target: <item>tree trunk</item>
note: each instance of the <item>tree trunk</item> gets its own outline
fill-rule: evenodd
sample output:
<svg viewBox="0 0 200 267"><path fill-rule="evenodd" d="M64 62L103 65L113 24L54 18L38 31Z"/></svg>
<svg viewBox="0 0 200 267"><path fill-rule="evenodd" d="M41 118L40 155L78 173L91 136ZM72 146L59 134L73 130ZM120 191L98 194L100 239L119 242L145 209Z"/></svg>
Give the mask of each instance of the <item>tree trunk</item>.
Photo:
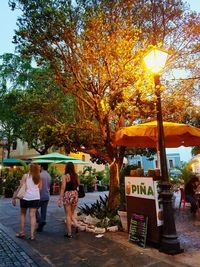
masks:
<svg viewBox="0 0 200 267"><path fill-rule="evenodd" d="M116 209L120 204L120 192L119 175L118 165L114 160L110 165L110 183L109 192L108 205L110 209Z"/></svg>

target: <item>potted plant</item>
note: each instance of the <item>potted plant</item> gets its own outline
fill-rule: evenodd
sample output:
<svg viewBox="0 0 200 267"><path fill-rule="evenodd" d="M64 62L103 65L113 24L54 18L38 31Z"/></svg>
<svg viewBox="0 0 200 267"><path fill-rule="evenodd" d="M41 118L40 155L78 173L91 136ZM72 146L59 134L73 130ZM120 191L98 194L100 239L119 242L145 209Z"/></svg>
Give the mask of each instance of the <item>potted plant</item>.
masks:
<svg viewBox="0 0 200 267"><path fill-rule="evenodd" d="M86 167L84 171L81 173L79 173L80 179L81 184L84 184L85 188L85 191L88 192L93 192L95 190L96 176L96 170L91 167Z"/></svg>
<svg viewBox="0 0 200 267"><path fill-rule="evenodd" d="M11 178L7 178L3 184L4 190L4 197L7 198L12 198L14 192L18 186L18 184L16 180L17 179Z"/></svg>
<svg viewBox="0 0 200 267"><path fill-rule="evenodd" d="M4 189L4 195L6 198L10 198L12 197L14 192L17 188L19 186L19 182L21 179L23 175L26 171L26 170L17 168L19 169L10 169L5 171L3 175L3 181L2 185Z"/></svg>
<svg viewBox="0 0 200 267"><path fill-rule="evenodd" d="M55 187L58 187L59 188L61 184L61 179L62 173L54 166L49 166L48 169L48 171L51 177L50 192L51 196L53 194L55 194L55 191L58 195L59 189L57 190L55 190Z"/></svg>
<svg viewBox="0 0 200 267"><path fill-rule="evenodd" d="M97 190L100 191L104 191L108 190L109 186L110 179L109 178L109 168L106 166L105 170L97 172L96 171L97 177L97 182L98 182L97 186Z"/></svg>
<svg viewBox="0 0 200 267"><path fill-rule="evenodd" d="M190 166L189 164L186 164L181 167L176 167L177 171L178 169L180 173L177 176L177 178L183 181L183 185L186 185L189 181L191 178L192 175L193 177L193 172L191 171Z"/></svg>

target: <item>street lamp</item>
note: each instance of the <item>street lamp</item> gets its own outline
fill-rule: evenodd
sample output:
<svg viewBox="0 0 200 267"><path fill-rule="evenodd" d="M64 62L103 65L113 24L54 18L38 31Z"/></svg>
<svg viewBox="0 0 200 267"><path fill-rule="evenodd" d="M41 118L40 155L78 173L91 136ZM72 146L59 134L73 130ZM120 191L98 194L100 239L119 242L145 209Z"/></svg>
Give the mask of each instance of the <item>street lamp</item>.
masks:
<svg viewBox="0 0 200 267"><path fill-rule="evenodd" d="M153 48L144 58L145 63L148 70L154 75L155 92L157 99L156 107L157 109L157 120L158 142L158 146L160 162L160 167L162 180L161 187L161 193L163 204L163 223L160 252L161 251L168 254L175 255L184 251L180 248L180 244L177 236L175 224L174 215L172 204L172 193L170 189L170 186L168 174L166 154L165 145L163 124L162 111L160 86L161 88L160 77L160 73L164 68L167 58L168 54L164 51L156 48Z"/></svg>

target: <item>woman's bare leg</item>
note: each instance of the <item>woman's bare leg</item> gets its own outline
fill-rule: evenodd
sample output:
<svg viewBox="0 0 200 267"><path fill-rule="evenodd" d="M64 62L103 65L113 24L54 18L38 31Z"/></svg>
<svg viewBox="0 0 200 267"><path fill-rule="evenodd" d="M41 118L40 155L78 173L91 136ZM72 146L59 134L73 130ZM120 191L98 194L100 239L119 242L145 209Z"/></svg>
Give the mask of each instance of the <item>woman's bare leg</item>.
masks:
<svg viewBox="0 0 200 267"><path fill-rule="evenodd" d="M24 208L20 208L20 234L24 234L25 232L25 228L26 214L26 209Z"/></svg>
<svg viewBox="0 0 200 267"><path fill-rule="evenodd" d="M64 206L66 218L66 224L67 234L70 235L72 234L72 230L71 215L71 205L69 204L68 204L64 205Z"/></svg>
<svg viewBox="0 0 200 267"><path fill-rule="evenodd" d="M75 214L76 209L76 205L72 205L71 208L71 220L76 228L77 226L78 228L78 223L76 217L76 212Z"/></svg>
<svg viewBox="0 0 200 267"><path fill-rule="evenodd" d="M30 213L30 217L31 231L31 238L34 238L35 231L36 225L36 208L30 208L29 215Z"/></svg>

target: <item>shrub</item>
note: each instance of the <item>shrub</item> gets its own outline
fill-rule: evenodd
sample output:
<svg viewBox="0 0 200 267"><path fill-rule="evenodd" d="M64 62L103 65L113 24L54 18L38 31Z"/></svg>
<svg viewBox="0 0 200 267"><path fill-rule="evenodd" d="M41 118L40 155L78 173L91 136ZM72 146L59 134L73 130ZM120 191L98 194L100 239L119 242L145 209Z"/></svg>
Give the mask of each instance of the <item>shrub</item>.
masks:
<svg viewBox="0 0 200 267"><path fill-rule="evenodd" d="M108 197L106 194L104 198L100 196L98 200L94 203L90 205L85 204L79 208L79 215L82 214L89 215L93 217L95 217L101 221L98 223L97 224L98 227L105 227L117 225L120 225L119 216L118 218L117 213L118 209L109 209L108 206Z"/></svg>
<svg viewBox="0 0 200 267"><path fill-rule="evenodd" d="M15 169L5 169L3 172L3 177L2 186L5 190L5 196L8 197L12 197L12 196L14 192L17 188L19 186L19 182L21 179L24 173L27 173L27 168L19 168Z"/></svg>
<svg viewBox="0 0 200 267"><path fill-rule="evenodd" d="M96 170L94 169L91 168L93 167L86 167L84 171L83 172L79 172L80 182L80 183L88 186L93 186L94 184L95 179L96 181Z"/></svg>
<svg viewBox="0 0 200 267"><path fill-rule="evenodd" d="M60 183L61 182L61 178L62 174L55 166L49 166L48 168L48 172L50 175L52 179L51 182L52 185L55 181L56 182Z"/></svg>

